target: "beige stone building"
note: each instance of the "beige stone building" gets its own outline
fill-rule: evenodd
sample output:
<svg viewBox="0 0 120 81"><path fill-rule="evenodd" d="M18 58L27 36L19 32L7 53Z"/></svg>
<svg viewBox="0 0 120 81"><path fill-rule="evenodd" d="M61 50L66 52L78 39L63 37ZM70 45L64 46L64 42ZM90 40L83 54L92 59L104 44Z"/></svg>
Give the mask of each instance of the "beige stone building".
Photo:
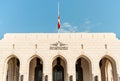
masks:
<svg viewBox="0 0 120 81"><path fill-rule="evenodd" d="M0 81L120 81L120 41L116 36L115 34L111 33L28 33L30 34L24 33L17 33L15 34L5 34L3 39L0 40Z"/></svg>

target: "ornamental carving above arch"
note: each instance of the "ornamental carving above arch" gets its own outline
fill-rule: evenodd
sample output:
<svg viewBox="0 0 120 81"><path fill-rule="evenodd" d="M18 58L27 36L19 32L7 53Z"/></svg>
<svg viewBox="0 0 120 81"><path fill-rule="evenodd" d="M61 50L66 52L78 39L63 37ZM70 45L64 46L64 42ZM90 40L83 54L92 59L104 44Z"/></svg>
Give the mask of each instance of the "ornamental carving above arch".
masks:
<svg viewBox="0 0 120 81"><path fill-rule="evenodd" d="M65 44L59 41L58 42L51 44L50 43L50 48L48 49L53 50L68 50L68 44Z"/></svg>

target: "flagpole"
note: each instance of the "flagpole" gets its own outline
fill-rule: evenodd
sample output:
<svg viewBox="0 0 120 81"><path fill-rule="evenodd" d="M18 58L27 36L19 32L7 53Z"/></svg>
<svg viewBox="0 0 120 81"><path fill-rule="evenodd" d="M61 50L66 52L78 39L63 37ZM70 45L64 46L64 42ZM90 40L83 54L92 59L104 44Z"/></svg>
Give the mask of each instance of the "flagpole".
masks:
<svg viewBox="0 0 120 81"><path fill-rule="evenodd" d="M60 24L60 9L59 4L59 0L58 1L58 25L57 23L58 29L58 42L59 40L59 36Z"/></svg>
<svg viewBox="0 0 120 81"><path fill-rule="evenodd" d="M58 32L59 34L59 30L58 28Z"/></svg>
<svg viewBox="0 0 120 81"><path fill-rule="evenodd" d="M58 1L58 15L59 17L60 13L59 9L60 11L59 7L60 9L59 4L59 0Z"/></svg>
<svg viewBox="0 0 120 81"><path fill-rule="evenodd" d="M58 17L59 15L59 0L58 1ZM58 34L59 32L59 27L58 29Z"/></svg>
<svg viewBox="0 0 120 81"><path fill-rule="evenodd" d="M59 34L60 26L60 9L59 4L59 0L58 1L58 32Z"/></svg>

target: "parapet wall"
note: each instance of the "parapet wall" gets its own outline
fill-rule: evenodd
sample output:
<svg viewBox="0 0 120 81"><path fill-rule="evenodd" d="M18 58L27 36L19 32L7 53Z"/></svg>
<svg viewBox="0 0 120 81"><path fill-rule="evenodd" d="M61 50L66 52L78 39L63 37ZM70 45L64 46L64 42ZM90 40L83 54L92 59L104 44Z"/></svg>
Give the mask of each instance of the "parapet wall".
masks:
<svg viewBox="0 0 120 81"><path fill-rule="evenodd" d="M1 40L10 40L8 41L13 40L11 41L15 40L19 41L20 40L46 40L51 39L49 40L62 39L60 40L65 39L74 40L81 39L97 39L101 40L108 39L109 40L110 39L114 40L117 39L116 36L116 34L112 33L7 33L9 34L5 34L3 39ZM86 40L88 41L90 40Z"/></svg>

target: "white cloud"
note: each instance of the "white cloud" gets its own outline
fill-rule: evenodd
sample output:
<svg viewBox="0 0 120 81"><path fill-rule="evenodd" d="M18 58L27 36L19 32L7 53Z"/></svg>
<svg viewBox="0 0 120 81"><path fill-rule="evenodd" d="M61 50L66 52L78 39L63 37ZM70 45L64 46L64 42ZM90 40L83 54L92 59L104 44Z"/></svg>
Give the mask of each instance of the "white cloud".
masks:
<svg viewBox="0 0 120 81"><path fill-rule="evenodd" d="M83 22L82 21L80 26L76 26L69 24L71 23L66 22L62 24L60 29L59 32L62 33L68 33L81 32L91 32L93 28L96 28L102 25L102 23L100 22L93 22L93 21L89 19L85 19ZM80 29L81 29L81 30L80 31Z"/></svg>
<svg viewBox="0 0 120 81"><path fill-rule="evenodd" d="M91 20L87 19L86 18L84 22L83 22L81 27L82 27L86 30L83 32L89 32L94 28L98 27L103 24L100 22L92 22Z"/></svg>
<svg viewBox="0 0 120 81"><path fill-rule="evenodd" d="M59 32L62 33L66 33L77 32L77 26L74 26L67 22L63 23L63 25L61 27Z"/></svg>
<svg viewBox="0 0 120 81"><path fill-rule="evenodd" d="M72 26L68 23L66 21L64 24L63 22L63 27L64 27L68 28Z"/></svg>

